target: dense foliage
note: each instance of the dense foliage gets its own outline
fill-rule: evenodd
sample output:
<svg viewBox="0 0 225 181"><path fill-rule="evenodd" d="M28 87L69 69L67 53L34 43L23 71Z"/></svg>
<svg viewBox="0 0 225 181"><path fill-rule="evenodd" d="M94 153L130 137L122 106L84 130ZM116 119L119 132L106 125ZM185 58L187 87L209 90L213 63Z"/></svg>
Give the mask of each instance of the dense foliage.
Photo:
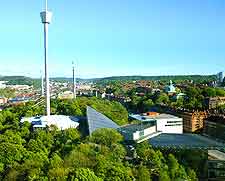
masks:
<svg viewBox="0 0 225 181"><path fill-rule="evenodd" d="M94 97L90 98L84 97L79 97L75 100L56 100L52 101L52 112L55 114L76 115L85 116L86 114L86 105L90 106L98 111L102 113L111 119L119 125L123 125L128 123L128 113L126 109L118 102L100 99L98 99Z"/></svg>

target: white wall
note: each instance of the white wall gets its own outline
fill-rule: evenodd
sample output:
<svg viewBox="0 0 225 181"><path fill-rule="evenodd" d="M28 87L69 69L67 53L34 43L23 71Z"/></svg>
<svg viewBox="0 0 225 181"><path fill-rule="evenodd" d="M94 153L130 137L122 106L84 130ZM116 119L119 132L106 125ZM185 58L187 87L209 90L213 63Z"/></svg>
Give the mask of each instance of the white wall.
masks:
<svg viewBox="0 0 225 181"><path fill-rule="evenodd" d="M146 136L155 132L156 132L156 126L151 126L153 127L150 127L144 130L144 136ZM133 140L137 140L140 139L140 131L137 131L133 133Z"/></svg>
<svg viewBox="0 0 225 181"><path fill-rule="evenodd" d="M157 131L162 131L164 133L175 133L182 134L183 132L183 122L182 118L170 118L166 119L158 119L156 120L157 124ZM168 123L168 121L178 121L175 123ZM176 124L180 124L181 125L176 125Z"/></svg>

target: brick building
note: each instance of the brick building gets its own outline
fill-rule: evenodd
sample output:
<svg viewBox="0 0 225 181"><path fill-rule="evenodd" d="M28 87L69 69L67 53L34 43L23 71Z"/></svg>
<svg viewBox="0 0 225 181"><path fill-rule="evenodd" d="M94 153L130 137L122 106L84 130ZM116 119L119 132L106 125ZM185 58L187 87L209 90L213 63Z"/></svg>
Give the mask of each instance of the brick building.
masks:
<svg viewBox="0 0 225 181"><path fill-rule="evenodd" d="M202 111L197 111L193 112L179 112L178 115L183 118L183 128L184 132L194 132L199 130L203 128L204 123L204 119L207 118L207 113Z"/></svg>

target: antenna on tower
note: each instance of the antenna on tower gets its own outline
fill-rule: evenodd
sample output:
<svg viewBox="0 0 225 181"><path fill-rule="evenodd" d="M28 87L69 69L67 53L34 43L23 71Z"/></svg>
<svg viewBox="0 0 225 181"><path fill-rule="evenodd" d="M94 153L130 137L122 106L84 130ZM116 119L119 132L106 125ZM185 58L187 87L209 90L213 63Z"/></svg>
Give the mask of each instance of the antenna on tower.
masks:
<svg viewBox="0 0 225 181"><path fill-rule="evenodd" d="M76 81L75 72L75 68L74 61L72 61L72 65L73 77L73 98L76 99Z"/></svg>

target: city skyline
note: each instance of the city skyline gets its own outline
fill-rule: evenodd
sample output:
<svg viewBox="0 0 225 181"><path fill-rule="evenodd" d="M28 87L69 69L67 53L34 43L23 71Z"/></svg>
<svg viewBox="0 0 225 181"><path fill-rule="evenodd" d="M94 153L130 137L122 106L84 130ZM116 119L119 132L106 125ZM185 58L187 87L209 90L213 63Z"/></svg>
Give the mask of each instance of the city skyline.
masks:
<svg viewBox="0 0 225 181"><path fill-rule="evenodd" d="M54 16L50 31L49 44L49 51L50 77L72 77L71 72L71 61L75 61L78 67L78 77L87 78L132 75L142 75L146 76L159 75L182 75L197 74L210 75L224 70L225 60L225 23L223 23L225 15L225 2L221 0L212 1L194 0L181 2L174 0L169 2L164 0L158 1L125 1L121 2L117 0L107 3L101 0L76 2L72 1L57 2L50 0L49 3L50 10L54 10ZM43 53L42 44L43 32L40 22L39 13L43 8L43 1L31 2L27 0L23 0L19 2L11 0L3 3L2 17L7 14L7 19L3 19L0 37L2 41L0 45L1 51L0 57L1 61L0 72L1 75L23 75L31 77L40 77L40 70L43 66Z"/></svg>

